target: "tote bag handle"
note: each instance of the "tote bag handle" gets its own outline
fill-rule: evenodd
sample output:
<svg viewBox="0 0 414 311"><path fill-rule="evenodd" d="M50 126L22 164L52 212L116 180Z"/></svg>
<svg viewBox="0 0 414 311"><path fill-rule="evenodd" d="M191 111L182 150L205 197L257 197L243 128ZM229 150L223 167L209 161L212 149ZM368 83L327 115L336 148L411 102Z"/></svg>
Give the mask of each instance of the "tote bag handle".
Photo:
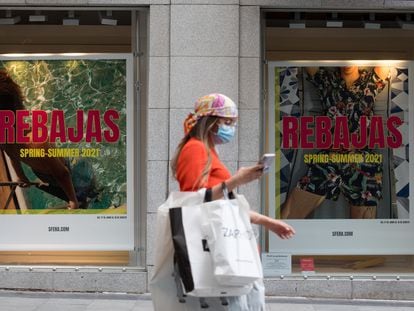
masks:
<svg viewBox="0 0 414 311"><path fill-rule="evenodd" d="M221 187L222 187L223 195L224 199L228 200L231 199L235 199L235 196L233 192L228 192L228 189L225 183L226 182L222 182ZM211 188L207 188L205 192L204 203L213 201L212 196L212 190Z"/></svg>

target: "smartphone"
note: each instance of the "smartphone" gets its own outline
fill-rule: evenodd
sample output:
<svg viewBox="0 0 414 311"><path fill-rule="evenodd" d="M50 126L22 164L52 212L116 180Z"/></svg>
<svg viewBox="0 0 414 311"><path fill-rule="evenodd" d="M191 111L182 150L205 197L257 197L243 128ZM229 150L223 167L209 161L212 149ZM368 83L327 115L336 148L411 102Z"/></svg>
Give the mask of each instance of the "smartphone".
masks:
<svg viewBox="0 0 414 311"><path fill-rule="evenodd" d="M273 153L265 153L267 154L263 154L263 155L259 161L258 163L263 164L264 166L263 171L264 173L268 173L269 169L273 162L275 157L275 154Z"/></svg>

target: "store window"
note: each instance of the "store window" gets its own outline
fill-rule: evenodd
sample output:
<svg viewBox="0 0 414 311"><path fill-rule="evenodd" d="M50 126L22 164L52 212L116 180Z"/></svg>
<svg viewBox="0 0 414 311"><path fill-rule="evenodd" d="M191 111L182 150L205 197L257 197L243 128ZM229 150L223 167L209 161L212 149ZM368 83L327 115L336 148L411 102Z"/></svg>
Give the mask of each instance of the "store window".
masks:
<svg viewBox="0 0 414 311"><path fill-rule="evenodd" d="M2 99L9 107L2 114L1 142L3 146L0 159L1 175L0 211L2 232L0 246L0 264L114 265L121 266L140 266L143 255L138 252L143 236L140 202L141 198L136 179L140 164L139 136L136 132L140 118L139 107L145 95L135 87L144 75L145 61L138 56L145 46L145 11L104 9L32 10L0 10L0 65L3 90Z"/></svg>
<svg viewBox="0 0 414 311"><path fill-rule="evenodd" d="M405 14L345 13L310 13L264 12L264 42L266 63L264 71L266 101L264 130L265 134L264 148L266 152L276 152L278 160L266 180L265 207L268 215L293 223L298 233L293 241L281 241L269 235L265 235L265 270L272 276L284 264L290 267L278 271L279 275L292 273L319 274L344 273L351 275L371 273L376 274L391 274L412 273L414 246L409 238L414 227L411 213L410 178L413 169L409 163L413 105L411 92L413 46L410 39L414 34L411 28L411 17Z"/></svg>

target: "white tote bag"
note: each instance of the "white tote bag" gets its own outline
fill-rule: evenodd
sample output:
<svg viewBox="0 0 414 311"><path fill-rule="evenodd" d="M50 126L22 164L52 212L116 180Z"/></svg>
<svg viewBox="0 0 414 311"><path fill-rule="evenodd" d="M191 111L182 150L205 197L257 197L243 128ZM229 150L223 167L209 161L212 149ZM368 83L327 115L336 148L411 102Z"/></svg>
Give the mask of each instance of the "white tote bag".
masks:
<svg viewBox="0 0 414 311"><path fill-rule="evenodd" d="M191 208L191 206L199 206L203 203L205 195L205 188L197 192L171 192L167 200L157 209L157 221L154 256L154 266L150 282L150 290L155 311L192 311L203 310L197 297L193 296L187 296L184 303L180 303L177 297L177 288L172 275L174 271L174 248L172 238L169 214L169 210L173 207L186 206ZM214 311L260 311L264 310L264 288L262 282L255 282L251 291L246 295L239 296L236 292L234 297L229 297L229 306L223 306L221 301L215 297L205 299L210 306L209 310ZM243 289L243 294L247 291ZM217 287L219 286L216 281Z"/></svg>
<svg viewBox="0 0 414 311"><path fill-rule="evenodd" d="M205 207L205 203L194 205L184 205L180 207L173 207L169 209L170 217L170 222L176 261L180 275L186 294L201 297L216 297L239 296L247 293L251 290L253 281L243 284L220 284L214 274L214 267L211 253L202 229L203 210Z"/></svg>
<svg viewBox="0 0 414 311"><path fill-rule="evenodd" d="M214 275L218 282L223 285L241 286L253 283L255 281L263 278L262 266L255 236L250 220L249 210L250 210L249 204L243 195L236 195L234 199L224 198L226 199L212 201L204 204L202 209L203 229L212 257L214 269Z"/></svg>

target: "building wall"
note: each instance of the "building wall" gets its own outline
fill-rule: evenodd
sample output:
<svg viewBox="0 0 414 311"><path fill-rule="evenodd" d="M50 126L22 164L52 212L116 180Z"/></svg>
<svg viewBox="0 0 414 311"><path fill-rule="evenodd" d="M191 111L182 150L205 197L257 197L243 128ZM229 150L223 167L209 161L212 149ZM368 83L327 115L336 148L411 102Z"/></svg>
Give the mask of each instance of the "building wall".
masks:
<svg viewBox="0 0 414 311"><path fill-rule="evenodd" d="M260 139L261 127L261 39L260 12L262 8L314 10L397 10L410 11L414 9L414 1L368 0L349 1L327 0L150 0L2 0L0 6L77 6L81 7L96 6L123 6L130 7L149 6L148 97L146 112L147 143L146 147L146 168L147 182L145 191L147 198L146 212L147 224L146 267L149 272L138 270L106 269L102 271L92 268L88 271L78 272L71 269L60 269L56 272L48 269L8 269L1 271L0 288L26 288L51 290L145 292L154 261L153 249L157 207L165 200L169 192L178 188L169 171L169 162L183 133L182 121L192 109L193 102L200 96L213 92L224 93L239 103L240 115L237 139L220 149L220 156L233 173L240 167L256 163L261 151ZM307 280L299 277L288 280L266 280L267 293L272 295L349 298L413 299L413 281L375 281L367 279L357 280L350 278ZM240 189L247 197L252 207L260 208L259 182L254 182Z"/></svg>
<svg viewBox="0 0 414 311"><path fill-rule="evenodd" d="M152 229L155 225L157 207L163 202L170 191L178 189L178 185L171 175L168 165L180 140L183 136L183 121L189 112L193 111L193 103L200 96L215 92L224 93L239 103L240 115L237 139L219 150L221 158L233 173L241 166L252 165L258 161L260 149L260 29L260 11L258 6L240 7L232 1L227 1L223 4L211 4L189 5L190 1L177 1L177 4L165 5L150 5L149 79L147 171L148 179L147 190L148 196L147 227ZM255 209L260 207L259 183L255 182L242 189ZM154 235L148 230L147 243L147 264L150 271L153 264Z"/></svg>

